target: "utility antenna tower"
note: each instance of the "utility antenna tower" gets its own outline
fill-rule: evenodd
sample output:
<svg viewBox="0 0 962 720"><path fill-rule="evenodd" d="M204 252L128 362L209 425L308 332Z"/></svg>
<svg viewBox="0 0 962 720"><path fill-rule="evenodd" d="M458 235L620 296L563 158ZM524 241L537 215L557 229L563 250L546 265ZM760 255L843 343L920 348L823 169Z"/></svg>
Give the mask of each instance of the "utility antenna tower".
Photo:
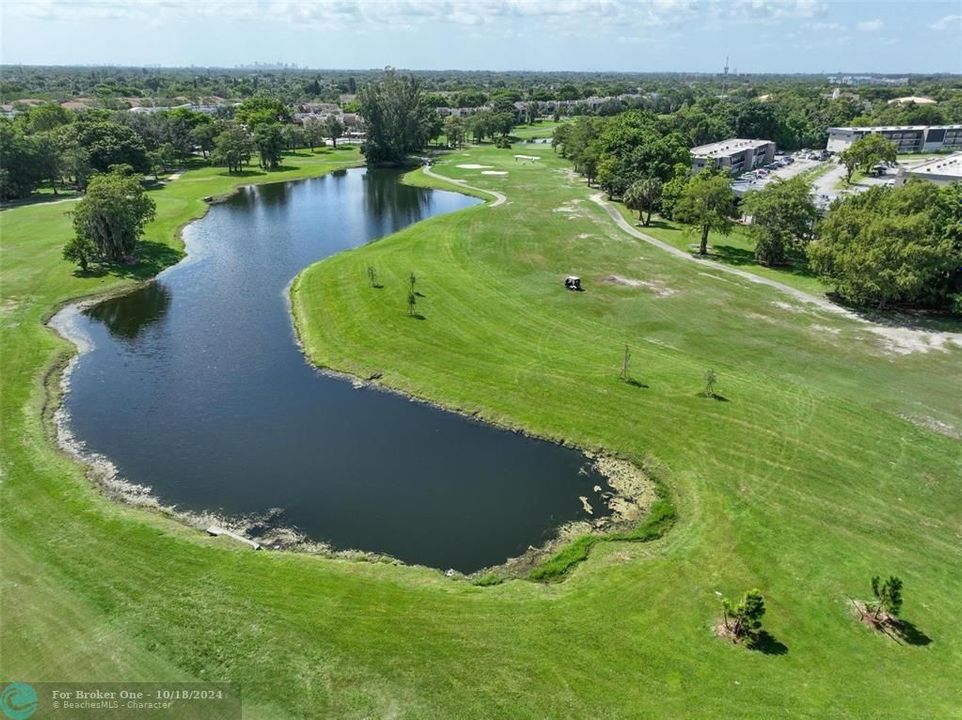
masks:
<svg viewBox="0 0 962 720"><path fill-rule="evenodd" d="M725 92L727 91L727 83L729 72L729 56L726 55L726 58L723 72L723 76L722 91Z"/></svg>

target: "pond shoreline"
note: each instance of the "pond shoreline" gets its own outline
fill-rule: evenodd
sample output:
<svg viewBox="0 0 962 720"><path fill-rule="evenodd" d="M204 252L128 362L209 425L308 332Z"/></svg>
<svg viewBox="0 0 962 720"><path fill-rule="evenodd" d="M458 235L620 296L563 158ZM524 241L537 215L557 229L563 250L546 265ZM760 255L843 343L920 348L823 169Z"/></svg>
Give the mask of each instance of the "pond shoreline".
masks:
<svg viewBox="0 0 962 720"><path fill-rule="evenodd" d="M74 351L60 359L49 369L44 380L48 397L44 409L45 419L59 450L85 466L88 479L109 499L158 513L202 532L211 525L222 525L249 537L253 529L261 531L253 537L270 549L302 552L337 558L412 565L386 554L352 549L335 549L326 543L313 541L295 528L271 524L271 512L247 516L227 516L212 512L183 511L172 505L164 505L148 487L123 478L110 458L88 451L71 431L69 414L62 400L70 390L70 377L80 357L92 349L91 340L78 330L76 320L84 310L112 298L133 293L171 270L201 259L204 253L183 239L183 230L189 225L202 219L211 206L255 184L247 184L208 202L204 213L186 222L176 230L184 245L183 255L178 262L165 268L152 278L126 287L66 302L52 312L45 324L74 346ZM385 390L445 412L452 412L485 425L527 437L579 450L589 459L596 460L594 454L564 441L538 437L522 429L488 421L474 413L448 408L424 398L418 398L370 379L365 381L329 368L316 368L305 355L290 296L301 273L297 274L283 293L287 304L288 316L293 325L293 336L306 363L316 371L342 381L350 380L354 386ZM619 523L613 515L590 522L575 521L562 524L553 530L553 536L539 547L529 546L522 555L468 574L470 578L495 570L504 570L521 565L529 566L577 534L585 532L608 532L626 528L623 518ZM631 501L619 496L622 506L631 505ZM463 575L449 569L447 575ZM285 184L300 180L278 181ZM444 568L430 568L443 572Z"/></svg>

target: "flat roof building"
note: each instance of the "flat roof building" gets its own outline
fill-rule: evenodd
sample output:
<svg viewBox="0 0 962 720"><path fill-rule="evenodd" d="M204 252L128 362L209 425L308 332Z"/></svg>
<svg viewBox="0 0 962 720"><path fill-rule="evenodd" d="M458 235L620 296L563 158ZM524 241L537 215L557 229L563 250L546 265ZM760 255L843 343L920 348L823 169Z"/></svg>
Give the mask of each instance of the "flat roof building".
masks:
<svg viewBox="0 0 962 720"><path fill-rule="evenodd" d="M896 144L898 154L926 152L937 152L945 150L962 150L962 125L948 125L944 126L879 126L857 127L830 127L827 149L834 152L840 152L848 148L856 141L870 134L879 134Z"/></svg>
<svg viewBox="0 0 962 720"><path fill-rule="evenodd" d="M717 168L725 170L734 175L771 163L774 159L775 149L775 143L768 140L732 138L727 140L696 147L691 149L693 170L697 172L710 163Z"/></svg>
<svg viewBox="0 0 962 720"><path fill-rule="evenodd" d="M962 181L962 151L953 154L931 160L904 170L899 175L899 179L904 182L911 178L920 178L938 184L949 184Z"/></svg>

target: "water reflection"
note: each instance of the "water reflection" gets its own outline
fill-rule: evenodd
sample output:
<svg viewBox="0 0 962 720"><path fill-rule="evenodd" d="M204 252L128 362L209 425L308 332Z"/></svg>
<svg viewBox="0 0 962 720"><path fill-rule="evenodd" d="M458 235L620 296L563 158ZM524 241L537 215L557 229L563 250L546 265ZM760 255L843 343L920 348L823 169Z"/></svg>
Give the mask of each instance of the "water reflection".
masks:
<svg viewBox="0 0 962 720"><path fill-rule="evenodd" d="M75 434L92 450L110 457L125 477L151 487L163 502L194 510L219 510L231 515L261 514L272 508L284 508L277 520L337 547L385 552L411 562L469 571L502 561L541 541L563 521L588 518L578 496L597 496L592 487L604 483L594 472L578 473L585 458L576 451L505 432L386 393L354 390L350 383L319 375L304 359L294 341L285 290L294 276L309 263L383 236L418 220L476 204L476 200L455 194L400 185L398 173L351 170L335 176L282 185L265 185L244 189L183 231L191 259L135 293L94 306L82 319L94 350L79 357L66 401ZM595 518L606 511L596 503Z"/></svg>
<svg viewBox="0 0 962 720"><path fill-rule="evenodd" d="M398 182L384 183L373 177L366 177L364 197L368 217L379 230L376 234L390 234L423 218L429 204L429 196L424 193L417 193L411 196L410 188ZM400 194L404 194L404 202L400 200Z"/></svg>
<svg viewBox="0 0 962 720"><path fill-rule="evenodd" d="M89 308L84 312L87 316L102 323L114 337L128 341L135 339L149 326L160 321L166 314L171 302L171 292L159 281L154 281L133 292L123 296L106 300Z"/></svg>

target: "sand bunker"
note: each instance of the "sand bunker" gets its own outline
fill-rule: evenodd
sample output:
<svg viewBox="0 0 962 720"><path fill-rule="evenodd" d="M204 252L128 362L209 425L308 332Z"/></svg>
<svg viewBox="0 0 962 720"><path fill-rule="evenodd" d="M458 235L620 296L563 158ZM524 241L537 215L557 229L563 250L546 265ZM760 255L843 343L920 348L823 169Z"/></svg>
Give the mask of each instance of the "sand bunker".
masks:
<svg viewBox="0 0 962 720"><path fill-rule="evenodd" d="M474 163L467 163L465 164L458 164L456 168L477 170L484 169L489 169L494 166L483 165Z"/></svg>
<svg viewBox="0 0 962 720"><path fill-rule="evenodd" d="M481 174L483 175L504 176L508 174L508 171L488 170L482 170Z"/></svg>
<svg viewBox="0 0 962 720"><path fill-rule="evenodd" d="M521 154L517 154L513 156L517 160L540 160L540 156L534 156Z"/></svg>

